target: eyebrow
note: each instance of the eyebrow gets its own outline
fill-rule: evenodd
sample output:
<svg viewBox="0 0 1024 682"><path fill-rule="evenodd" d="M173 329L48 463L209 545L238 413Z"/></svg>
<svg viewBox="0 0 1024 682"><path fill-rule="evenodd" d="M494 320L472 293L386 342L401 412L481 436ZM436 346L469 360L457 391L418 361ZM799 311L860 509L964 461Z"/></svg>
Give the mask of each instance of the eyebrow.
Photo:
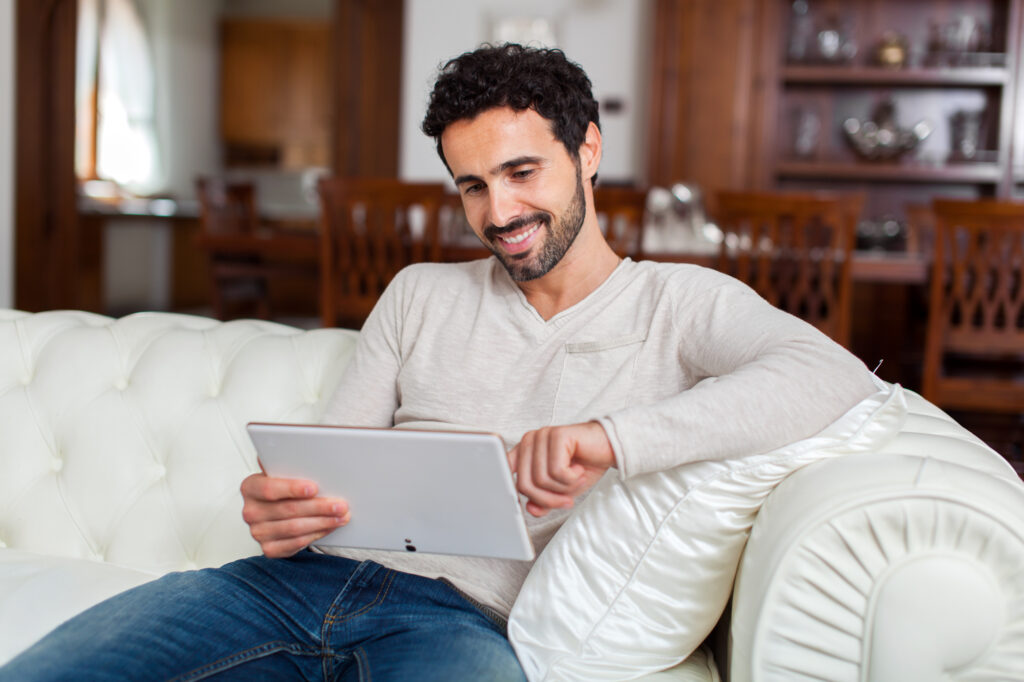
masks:
<svg viewBox="0 0 1024 682"><path fill-rule="evenodd" d="M499 174L507 170L524 165L534 164L538 164L542 162L542 158L538 156L520 156L503 162L489 172L492 174ZM468 182L479 182L483 179L475 175L468 174L459 176L454 179L455 186L461 185Z"/></svg>

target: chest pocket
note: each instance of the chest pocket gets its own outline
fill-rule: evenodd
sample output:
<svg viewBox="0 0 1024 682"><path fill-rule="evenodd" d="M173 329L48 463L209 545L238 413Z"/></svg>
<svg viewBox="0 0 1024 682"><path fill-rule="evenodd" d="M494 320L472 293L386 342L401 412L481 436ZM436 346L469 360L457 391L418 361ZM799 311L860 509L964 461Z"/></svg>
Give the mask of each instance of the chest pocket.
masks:
<svg viewBox="0 0 1024 682"><path fill-rule="evenodd" d="M602 341L565 344L564 360L553 412L552 424L569 424L604 416L613 411L626 407L629 403L636 363L642 346L647 337L647 331L643 331Z"/></svg>

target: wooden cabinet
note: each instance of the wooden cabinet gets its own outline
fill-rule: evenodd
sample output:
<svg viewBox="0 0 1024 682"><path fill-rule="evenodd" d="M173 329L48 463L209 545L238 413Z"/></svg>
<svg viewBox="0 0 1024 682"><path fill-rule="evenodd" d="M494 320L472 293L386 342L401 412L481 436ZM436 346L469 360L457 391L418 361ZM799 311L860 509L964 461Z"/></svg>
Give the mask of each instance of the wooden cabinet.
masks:
<svg viewBox="0 0 1024 682"><path fill-rule="evenodd" d="M828 189L866 193L865 218L889 215L905 218L907 204L926 203L934 196L1010 196L1024 187L1024 143L1020 142L1024 105L1018 86L1021 72L1021 0L859 0L847 2L820 0L771 0L775 16L766 16L768 41L762 46L763 99L761 185L778 189ZM919 124L930 133L911 150L891 159L870 160L856 150L844 126L850 120L875 122L880 105L890 102L897 128L903 132Z"/></svg>
<svg viewBox="0 0 1024 682"><path fill-rule="evenodd" d="M327 165L329 159L330 39L330 22L297 20L232 18L223 21L221 27L220 123L226 165L268 165L285 168Z"/></svg>
<svg viewBox="0 0 1024 682"><path fill-rule="evenodd" d="M1024 50L1019 46L1019 42L1024 40L1024 16L1021 16L1017 36L1018 42L1017 69L1016 73L1017 83L1015 95L1016 99L1011 125L1013 133L1012 138L1011 165L1014 183L1014 199L1024 200L1024 85L1021 81L1024 77ZM1017 11L1024 15L1024 7Z"/></svg>

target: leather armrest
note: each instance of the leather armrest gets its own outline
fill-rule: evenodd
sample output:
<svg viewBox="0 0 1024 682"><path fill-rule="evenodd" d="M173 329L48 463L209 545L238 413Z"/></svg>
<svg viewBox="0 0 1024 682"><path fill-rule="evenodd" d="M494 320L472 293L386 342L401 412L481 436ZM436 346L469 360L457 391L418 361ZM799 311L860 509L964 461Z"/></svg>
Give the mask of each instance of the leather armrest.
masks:
<svg viewBox="0 0 1024 682"><path fill-rule="evenodd" d="M952 669L985 668L997 678L1012 679L1022 648L1024 585L1019 569L1024 563L1024 487L1018 482L936 458L902 454L874 453L820 461L794 473L773 490L756 520L741 563L733 598L730 676L732 682L810 677L835 681L945 679Z"/></svg>

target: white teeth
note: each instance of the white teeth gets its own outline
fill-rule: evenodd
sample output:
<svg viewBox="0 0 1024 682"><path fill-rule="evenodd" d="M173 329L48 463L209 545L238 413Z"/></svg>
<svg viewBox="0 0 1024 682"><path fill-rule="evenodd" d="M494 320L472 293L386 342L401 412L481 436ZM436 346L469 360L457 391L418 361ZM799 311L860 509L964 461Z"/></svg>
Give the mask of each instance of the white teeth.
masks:
<svg viewBox="0 0 1024 682"><path fill-rule="evenodd" d="M504 242L510 244L517 244L522 242L539 229L539 225L535 225L535 226L523 233L515 237L498 237Z"/></svg>

